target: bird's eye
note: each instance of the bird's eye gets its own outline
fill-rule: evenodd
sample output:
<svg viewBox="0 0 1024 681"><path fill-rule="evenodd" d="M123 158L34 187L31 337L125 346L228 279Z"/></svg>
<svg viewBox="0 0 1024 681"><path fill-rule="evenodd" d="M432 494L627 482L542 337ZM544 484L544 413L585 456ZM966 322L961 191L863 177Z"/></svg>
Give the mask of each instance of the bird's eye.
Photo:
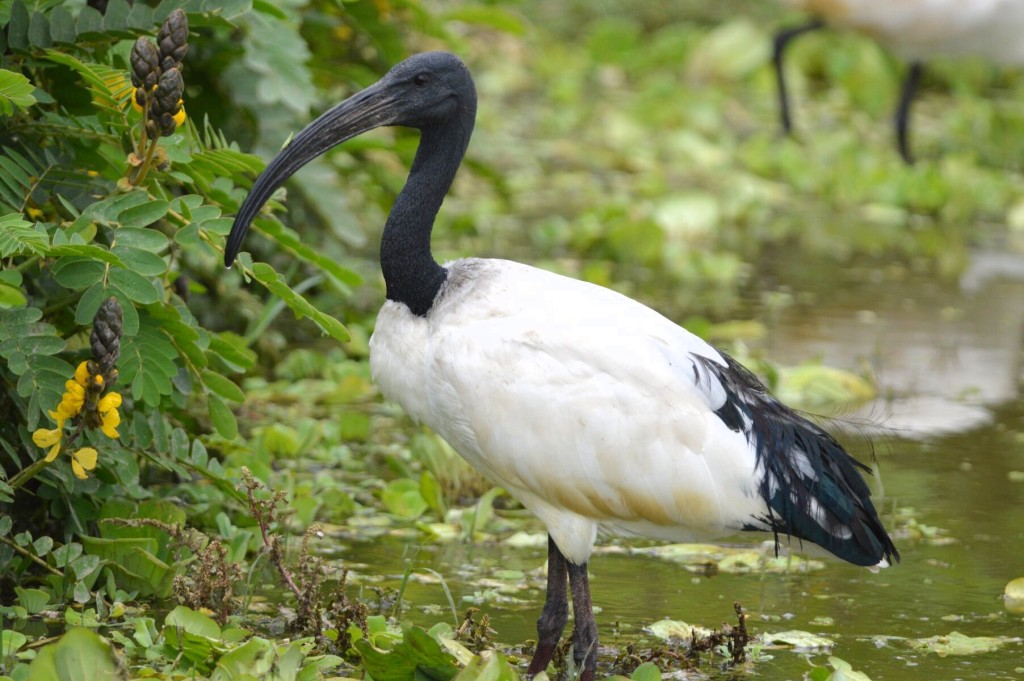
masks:
<svg viewBox="0 0 1024 681"><path fill-rule="evenodd" d="M421 87L425 86L429 84L431 80L429 74L425 73L417 73L413 79L413 83L417 86Z"/></svg>

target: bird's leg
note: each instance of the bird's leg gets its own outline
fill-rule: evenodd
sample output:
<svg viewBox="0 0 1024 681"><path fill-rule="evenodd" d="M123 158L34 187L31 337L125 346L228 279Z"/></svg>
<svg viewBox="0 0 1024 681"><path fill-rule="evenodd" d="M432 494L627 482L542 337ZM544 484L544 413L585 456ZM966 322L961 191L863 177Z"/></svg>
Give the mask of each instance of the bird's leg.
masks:
<svg viewBox="0 0 1024 681"><path fill-rule="evenodd" d="M537 622L538 638L538 645L527 672L527 678L531 678L536 674L546 669L552 657L568 619L567 582L567 561L549 534L548 541L548 569L545 605Z"/></svg>
<svg viewBox="0 0 1024 681"><path fill-rule="evenodd" d="M895 121L898 149L905 163L909 165L913 165L913 157L910 151L908 135L910 109L924 68L920 62L912 62L902 87L901 94L895 117Z"/></svg>
<svg viewBox="0 0 1024 681"><path fill-rule="evenodd" d="M780 115L782 127L785 134L790 134L792 128L786 84L783 69L783 57L785 49L792 39L806 32L824 27L824 22L819 19L815 19L806 24L782 30L775 35L773 50L773 61L776 77L780 109Z"/></svg>
<svg viewBox="0 0 1024 681"><path fill-rule="evenodd" d="M578 666L583 668L579 681L593 681L596 673L598 637L597 627L593 612L587 572L587 564L577 565L569 563L568 568L569 583L573 604L574 621L573 642L573 656Z"/></svg>

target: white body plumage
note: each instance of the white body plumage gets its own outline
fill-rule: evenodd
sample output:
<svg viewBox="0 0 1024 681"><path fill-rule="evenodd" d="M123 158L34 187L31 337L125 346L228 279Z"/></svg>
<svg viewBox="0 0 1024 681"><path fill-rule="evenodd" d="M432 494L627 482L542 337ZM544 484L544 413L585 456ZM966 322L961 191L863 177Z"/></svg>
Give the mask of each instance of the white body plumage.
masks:
<svg viewBox="0 0 1024 681"><path fill-rule="evenodd" d="M405 305L388 301L381 310L370 345L372 373L385 395L450 442L469 462L516 497L543 521L565 556L578 565L587 561L599 526L612 531L678 541L719 536L757 524L769 512L757 489L764 472L757 470L756 450L743 433L730 429L714 412L727 400L722 386L693 359L696 354L725 366L723 358L713 347L649 308L611 290L510 261L469 259L447 264L448 278L428 316L414 316Z"/></svg>
<svg viewBox="0 0 1024 681"><path fill-rule="evenodd" d="M979 56L998 64L1011 65L1024 63L1024 0L782 0L787 4L819 17L829 25L857 30L874 38L898 55L910 61L926 60L940 56Z"/></svg>

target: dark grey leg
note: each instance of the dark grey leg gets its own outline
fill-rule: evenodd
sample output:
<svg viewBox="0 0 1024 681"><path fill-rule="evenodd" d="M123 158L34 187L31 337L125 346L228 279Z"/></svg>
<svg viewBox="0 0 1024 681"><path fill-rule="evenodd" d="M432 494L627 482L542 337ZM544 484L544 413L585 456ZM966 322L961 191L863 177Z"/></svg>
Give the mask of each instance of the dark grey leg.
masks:
<svg viewBox="0 0 1024 681"><path fill-rule="evenodd" d="M923 70L923 65L919 62L912 62L902 87L901 94L895 117L895 125L899 152L906 164L912 165L914 161L909 146L909 120L911 107Z"/></svg>
<svg viewBox="0 0 1024 681"><path fill-rule="evenodd" d="M578 666L582 668L581 681L593 681L596 673L598 637L597 627L592 607L586 563L578 566L569 562L568 567L569 584L573 603L574 620L573 643L573 655Z"/></svg>
<svg viewBox="0 0 1024 681"><path fill-rule="evenodd" d="M548 572L545 604L537 623L538 637L538 645L527 672L528 679L546 669L552 657L568 619L567 582L567 561L549 534L548 541Z"/></svg>
<svg viewBox="0 0 1024 681"><path fill-rule="evenodd" d="M773 62L776 76L782 128L785 134L789 134L792 130L792 126L785 80L783 69L783 55L786 47L792 39L806 32L822 28L825 24L820 19L815 19L806 24L782 30L775 35L773 50Z"/></svg>

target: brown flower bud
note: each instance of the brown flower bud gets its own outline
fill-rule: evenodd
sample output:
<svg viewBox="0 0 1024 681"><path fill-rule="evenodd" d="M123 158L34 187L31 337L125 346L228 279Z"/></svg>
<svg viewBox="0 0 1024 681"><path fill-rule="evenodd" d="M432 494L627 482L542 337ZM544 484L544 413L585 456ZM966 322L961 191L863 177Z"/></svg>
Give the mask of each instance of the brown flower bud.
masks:
<svg viewBox="0 0 1024 681"><path fill-rule="evenodd" d="M179 66L186 55L188 47L187 43L189 27L186 13L181 9L176 9L169 14L160 29L157 38L159 49L161 70L165 71Z"/></svg>
<svg viewBox="0 0 1024 681"><path fill-rule="evenodd" d="M154 93L154 98L151 104L151 111L158 114L169 113L173 116L179 109L184 86L180 71L176 67L162 73Z"/></svg>
<svg viewBox="0 0 1024 681"><path fill-rule="evenodd" d="M107 385L111 383L112 372L120 354L120 341L123 331L123 311L116 297L110 297L101 304L93 319L93 327L90 336L90 343L94 361L99 366L99 371L107 380ZM116 380L116 371L112 375Z"/></svg>
<svg viewBox="0 0 1024 681"><path fill-rule="evenodd" d="M136 88L150 89L156 84L160 74L160 55L151 41L144 37L139 37L133 46L130 54L131 74L131 81Z"/></svg>

